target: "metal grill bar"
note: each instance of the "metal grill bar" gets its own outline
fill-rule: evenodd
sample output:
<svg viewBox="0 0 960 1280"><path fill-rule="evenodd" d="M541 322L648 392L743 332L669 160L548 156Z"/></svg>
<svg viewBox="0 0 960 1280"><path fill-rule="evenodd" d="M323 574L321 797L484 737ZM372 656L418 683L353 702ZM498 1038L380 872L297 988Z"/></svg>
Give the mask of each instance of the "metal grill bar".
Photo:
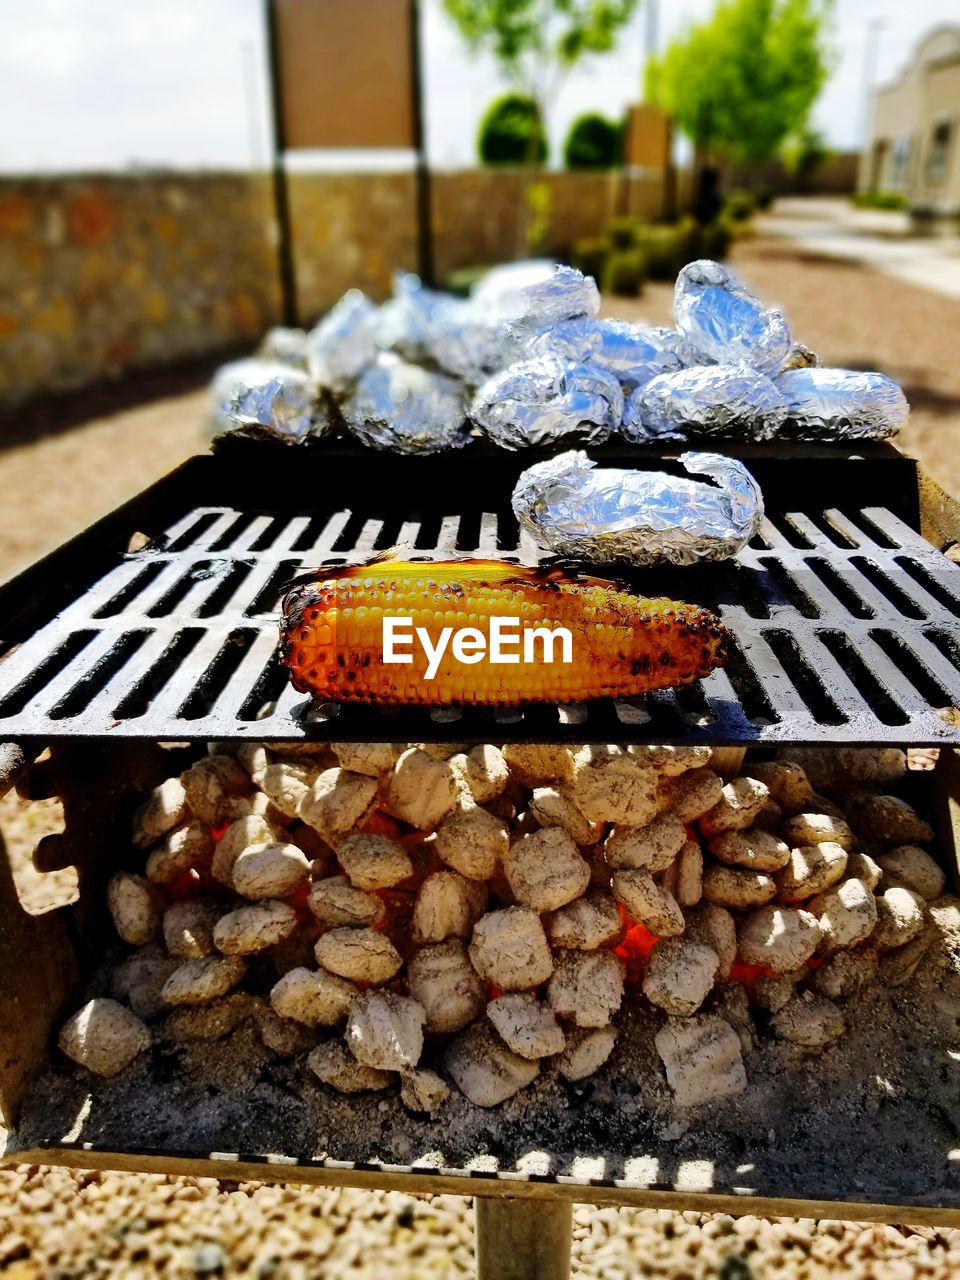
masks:
<svg viewBox="0 0 960 1280"><path fill-rule="evenodd" d="M277 607L286 580L326 559L346 563L398 542L415 558L427 561L465 553L533 563L537 550L508 513L485 510L414 516L344 508L306 515L200 504L170 520L167 530L139 552L124 556L0 664L0 734L5 738L83 736L183 740L249 736L293 740L308 736L410 740L599 739L736 742L958 742L960 731L944 713L960 703L960 571L887 508L775 511L765 519L760 537L733 562L665 575L662 571L635 578L636 589L682 596L716 608L736 636L736 651L727 669L687 689L656 694L637 701L499 711L481 709L380 711L356 707L313 708L288 685L275 659Z"/></svg>

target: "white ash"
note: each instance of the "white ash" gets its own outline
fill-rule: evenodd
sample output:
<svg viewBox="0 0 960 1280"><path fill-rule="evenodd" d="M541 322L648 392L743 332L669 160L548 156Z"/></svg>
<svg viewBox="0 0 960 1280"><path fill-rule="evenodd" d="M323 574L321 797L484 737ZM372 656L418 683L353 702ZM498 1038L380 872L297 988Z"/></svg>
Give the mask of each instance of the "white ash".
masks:
<svg viewBox="0 0 960 1280"><path fill-rule="evenodd" d="M694 1013L701 1006L714 985L719 963L717 953L701 943L682 939L664 939L657 943L652 950L643 985L643 992L651 1002L669 1014L683 1016Z"/></svg>
<svg viewBox="0 0 960 1280"><path fill-rule="evenodd" d="M504 872L513 894L519 903L540 913L554 911L583 894L590 880L590 866L580 855L577 847L570 835L559 827L547 827L524 836L512 844L503 859Z"/></svg>
<svg viewBox="0 0 960 1280"><path fill-rule="evenodd" d="M511 1051L488 1025L476 1023L453 1039L446 1050L443 1061L444 1069L467 1099L475 1105L486 1108L496 1106L531 1084L538 1074L538 1062L523 1058Z"/></svg>
<svg viewBox="0 0 960 1280"><path fill-rule="evenodd" d="M486 1008L486 1014L501 1038L511 1051L524 1058L535 1060L563 1052L566 1043L564 1034L552 1009L528 993L505 994L491 1001Z"/></svg>
<svg viewBox="0 0 960 1280"><path fill-rule="evenodd" d="M571 796L563 790L551 787L541 787L534 789L529 802L529 812L542 827L557 827L563 829L577 845L583 847L595 845L601 838L605 829L603 823L589 820L580 810Z"/></svg>
<svg viewBox="0 0 960 1280"><path fill-rule="evenodd" d="M377 984L388 981L396 975L403 963L399 952L385 935L370 928L337 927L321 935L315 946L316 958L319 965L333 973L350 981Z"/></svg>
<svg viewBox="0 0 960 1280"><path fill-rule="evenodd" d="M272 898L282 898L292 893L308 880L310 872L310 864L302 851L295 845L274 843L249 846L237 859L233 867L233 885L237 892L247 898L257 900Z"/></svg>
<svg viewBox="0 0 960 1280"><path fill-rule="evenodd" d="M479 976L472 966L461 941L453 940L422 947L412 955L407 965L407 988L425 1009L427 1031L449 1034L460 1030L481 1015L486 1004L486 994Z"/></svg>
<svg viewBox="0 0 960 1280"><path fill-rule="evenodd" d="M61 1051L82 1067L100 1076L113 1076L123 1070L136 1056L151 1046L151 1035L145 1024L127 1008L113 1000L100 998L90 1001L69 1018L60 1031L58 1043Z"/></svg>
<svg viewBox="0 0 960 1280"><path fill-rule="evenodd" d="M604 845L604 855L609 866L617 870L642 870L650 874L666 869L680 852L687 840L686 830L683 823L673 814L663 814L641 828L615 825Z"/></svg>
<svg viewBox="0 0 960 1280"><path fill-rule="evenodd" d="M429 874L419 887L413 911L412 926L413 939L419 944L442 941L450 936L467 938L482 915L487 902L488 894L486 885L469 880L450 869Z"/></svg>
<svg viewBox="0 0 960 1280"><path fill-rule="evenodd" d="M553 973L553 959L540 918L534 911L523 907L510 907L483 915L474 928L469 948L470 960L481 977L504 991L529 988L545 982Z"/></svg>
<svg viewBox="0 0 960 1280"><path fill-rule="evenodd" d="M278 944L291 935L297 926L298 921L296 911L289 904L274 900L264 900L229 912L220 917L212 931L211 942L223 955L246 955L258 953Z"/></svg>
<svg viewBox="0 0 960 1280"><path fill-rule="evenodd" d="M426 1015L423 1007L417 1000L394 993L374 990L360 993L353 1001L347 1019L345 1034L346 1043L353 1055L362 1065L385 1071L411 1070L419 1062L423 1047L423 1027Z"/></svg>
<svg viewBox="0 0 960 1280"><path fill-rule="evenodd" d="M611 952L604 949L590 952L576 951L559 952L556 957L554 970L547 988L548 1002L558 1017L566 1019L583 1028L606 1026L620 1008L624 991L624 974L622 962Z"/></svg>
<svg viewBox="0 0 960 1280"><path fill-rule="evenodd" d="M352 885L346 876L336 876L314 881L310 889L307 904L313 915L322 926L331 927L344 925L357 927L377 925L384 919L386 909L383 900L375 894L366 892Z"/></svg>
<svg viewBox="0 0 960 1280"><path fill-rule="evenodd" d="M508 850L510 841L507 823L480 806L457 808L441 822L436 833L435 847L437 855L446 865L468 879L482 881L492 878Z"/></svg>
<svg viewBox="0 0 960 1280"><path fill-rule="evenodd" d="M831 841L824 841L792 849L789 861L776 876L776 885L781 899L787 903L799 902L815 896L837 882L844 876L848 861L847 852L841 844Z"/></svg>
<svg viewBox="0 0 960 1280"><path fill-rule="evenodd" d="M346 837L339 845L336 852L337 859L351 883L359 889L374 890L391 887L413 876L413 865L403 845L397 840L386 835L355 833Z"/></svg>
<svg viewBox="0 0 960 1280"><path fill-rule="evenodd" d="M545 923L548 938L553 948L591 950L618 942L623 932L623 924L614 898L607 892L595 890L587 893L549 915Z"/></svg>
<svg viewBox="0 0 960 1280"><path fill-rule="evenodd" d="M270 1002L274 1011L281 1017L310 1027L333 1026L345 1019L358 989L348 980L323 969L315 970L299 967L290 970L279 979L270 992Z"/></svg>

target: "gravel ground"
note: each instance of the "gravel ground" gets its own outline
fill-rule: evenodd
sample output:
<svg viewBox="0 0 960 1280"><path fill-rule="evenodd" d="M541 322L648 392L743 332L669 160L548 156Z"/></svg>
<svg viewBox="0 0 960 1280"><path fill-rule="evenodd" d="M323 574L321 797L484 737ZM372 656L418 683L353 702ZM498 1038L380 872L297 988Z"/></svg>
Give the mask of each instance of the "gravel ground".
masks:
<svg viewBox="0 0 960 1280"><path fill-rule="evenodd" d="M229 1185L199 1180L19 1167L0 1171L0 1272L5 1280L38 1280L43 1277L243 1275L285 1280L319 1277L453 1277L473 1274L470 1202L450 1196L418 1201L399 1194ZM846 1276L856 1280L903 1280L960 1275L960 1231L794 1220L577 1207L573 1276L616 1280L641 1274L687 1280ZM913 405L913 418L902 443L947 487L960 492L960 453L953 444L960 417L960 377L952 338L960 328L960 305L838 262L799 256L787 245L758 237L737 246L736 266L767 301L783 306L797 334L831 363L880 368L901 380ZM175 392L133 408L113 408L86 421L74 408L74 427L56 434L25 430L0 458L0 484L6 497L0 524L0 577L8 577L204 446L202 390L176 385ZM18 882L38 906L72 894L70 878L39 877L25 865L38 836L57 827L57 806L27 807L11 797L0 806L0 820L20 870ZM637 302L613 300L609 313L668 321L671 290L652 284Z"/></svg>

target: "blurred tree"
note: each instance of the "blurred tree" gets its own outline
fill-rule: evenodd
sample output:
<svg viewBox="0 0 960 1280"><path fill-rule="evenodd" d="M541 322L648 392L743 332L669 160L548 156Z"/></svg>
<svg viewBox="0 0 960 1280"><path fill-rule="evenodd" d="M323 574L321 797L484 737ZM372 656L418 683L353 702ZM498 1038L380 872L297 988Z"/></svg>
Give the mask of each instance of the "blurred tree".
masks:
<svg viewBox="0 0 960 1280"><path fill-rule="evenodd" d="M585 56L610 52L615 46L618 33L636 10L640 0L443 0L443 6L471 50L491 52L508 81L535 103L541 121L548 121L550 106L566 74ZM531 161L536 161L535 142L531 139Z"/></svg>
<svg viewBox="0 0 960 1280"><path fill-rule="evenodd" d="M586 113L577 118L572 124L565 143L564 158L567 168L577 170L612 169L621 162L623 146L622 125L597 113Z"/></svg>
<svg viewBox="0 0 960 1280"><path fill-rule="evenodd" d="M801 132L833 62L827 44L827 30L833 0L721 0L710 20L692 26L646 67L646 97L664 108L696 146L698 167L713 159L746 164L757 164L774 156L789 135Z"/></svg>
<svg viewBox="0 0 960 1280"><path fill-rule="evenodd" d="M478 152L481 163L487 165L508 165L521 166L533 162L542 164L547 159L547 143L545 129L536 103L530 96L516 92L510 92L497 98L490 106L482 119L478 135Z"/></svg>
<svg viewBox="0 0 960 1280"><path fill-rule="evenodd" d="M799 133L788 138L781 149L781 156L784 167L797 181L799 186L806 187L814 175L825 163L832 153L820 131L804 127Z"/></svg>

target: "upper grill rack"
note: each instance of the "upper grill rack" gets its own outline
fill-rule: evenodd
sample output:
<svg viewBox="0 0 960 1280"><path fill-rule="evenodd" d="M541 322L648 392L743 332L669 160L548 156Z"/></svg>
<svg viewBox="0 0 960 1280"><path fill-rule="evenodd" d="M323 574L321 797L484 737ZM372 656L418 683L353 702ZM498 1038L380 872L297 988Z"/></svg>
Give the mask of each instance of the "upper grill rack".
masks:
<svg viewBox="0 0 960 1280"><path fill-rule="evenodd" d="M960 742L960 719L948 714L960 701L960 571L886 507L777 513L765 521L761 537L730 563L638 576L638 589L690 599L717 609L733 632L736 644L727 668L690 687L633 701L507 709L382 709L348 706L315 710L290 686L276 659L278 602L286 580L321 561L349 562L398 543L424 561L466 553L534 563L537 550L509 513L470 509L459 515L410 516L344 509L302 515L196 504L139 552L126 555L0 663L0 735L9 738L76 736L196 740L232 738L429 741L590 740L686 742L831 743L906 742L935 745Z"/></svg>

